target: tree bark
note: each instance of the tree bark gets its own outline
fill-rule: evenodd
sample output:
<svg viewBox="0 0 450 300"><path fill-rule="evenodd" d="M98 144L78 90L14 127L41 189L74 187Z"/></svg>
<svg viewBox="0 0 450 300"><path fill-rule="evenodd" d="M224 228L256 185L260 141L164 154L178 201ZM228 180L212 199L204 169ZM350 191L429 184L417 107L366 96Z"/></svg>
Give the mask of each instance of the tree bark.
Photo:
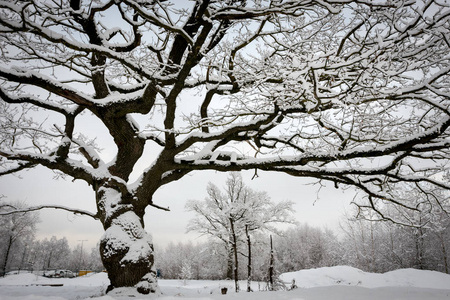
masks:
<svg viewBox="0 0 450 300"><path fill-rule="evenodd" d="M46 269L50 269L51 261L53 250L51 250L49 254L48 259L46 264L46 266L47 264Z"/></svg>
<svg viewBox="0 0 450 300"><path fill-rule="evenodd" d="M239 285L238 266L238 259L237 242L237 238L234 226L234 222L232 218L230 218L230 226L233 244L234 262L235 260L234 269L235 292L239 292L240 288Z"/></svg>
<svg viewBox="0 0 450 300"><path fill-rule="evenodd" d="M270 254L269 273L269 290L272 291L274 290L274 256L273 245L272 236L270 236Z"/></svg>
<svg viewBox="0 0 450 300"><path fill-rule="evenodd" d="M10 234L9 240L8 238L8 243L5 255L2 271L2 274L0 274L4 277L6 273L7 264L11 247L14 241L12 236Z"/></svg>
<svg viewBox="0 0 450 300"><path fill-rule="evenodd" d="M247 238L248 254L248 264L247 268L248 273L247 278L247 292L251 292L252 291L251 287L252 275L252 258L251 243L251 239L248 228L248 225L246 225L245 230Z"/></svg>
<svg viewBox="0 0 450 300"><path fill-rule="evenodd" d="M423 237L424 235L422 229L420 228L416 230L416 232L414 234L416 250L415 267L421 270L425 269L424 267L423 256L424 258L423 248L424 250L423 242L424 244Z"/></svg>
<svg viewBox="0 0 450 300"><path fill-rule="evenodd" d="M445 239L444 239L442 231L439 231L438 233L438 237L440 241L441 245L441 249L443 262L444 266L444 272L449 275L448 259L447 255L447 251L445 243Z"/></svg>
<svg viewBox="0 0 450 300"><path fill-rule="evenodd" d="M230 239L226 246L227 247L226 252L227 250L227 268L226 279L228 280L232 280L233 276L233 264L234 266L233 259L233 253L234 253L233 249L233 244L231 238Z"/></svg>
<svg viewBox="0 0 450 300"><path fill-rule="evenodd" d="M132 205L130 200L119 191L114 188L104 186L97 191L98 208L105 231L100 243L100 252L103 263L107 271L110 282L107 292L115 288L126 287L136 287L137 291L143 294L156 293L158 289L156 275L156 270L154 266L153 246L151 238L144 230L143 215Z"/></svg>

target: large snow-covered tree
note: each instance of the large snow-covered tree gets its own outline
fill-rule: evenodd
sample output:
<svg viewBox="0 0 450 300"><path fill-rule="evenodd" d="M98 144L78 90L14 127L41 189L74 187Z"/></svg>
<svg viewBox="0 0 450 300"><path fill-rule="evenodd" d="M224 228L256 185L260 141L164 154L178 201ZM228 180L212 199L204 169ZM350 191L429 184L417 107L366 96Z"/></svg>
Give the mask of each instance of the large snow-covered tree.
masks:
<svg viewBox="0 0 450 300"><path fill-rule="evenodd" d="M283 172L294 176L315 178L361 189L366 196L366 205L383 214L383 203L389 201L407 209L418 209L409 205L407 194L393 194L402 181L432 196L435 187L448 189L449 128L450 123L449 98L449 9L445 1L258 0L248 1L78 0L0 0L0 136L1 174L12 174L40 165L91 185L96 195L97 212L76 211L98 219L106 229L100 244L101 255L113 287L134 286L142 293L157 291L152 243L144 229L143 218L145 207L158 205L151 198L159 188L196 170L236 171L250 169ZM96 129L82 124L88 117L98 121L114 143L114 160L105 159L92 137ZM156 158L146 166L138 165L145 150L150 149ZM425 197L430 205L439 205L440 197ZM139 179L129 180L132 170L142 170Z"/></svg>

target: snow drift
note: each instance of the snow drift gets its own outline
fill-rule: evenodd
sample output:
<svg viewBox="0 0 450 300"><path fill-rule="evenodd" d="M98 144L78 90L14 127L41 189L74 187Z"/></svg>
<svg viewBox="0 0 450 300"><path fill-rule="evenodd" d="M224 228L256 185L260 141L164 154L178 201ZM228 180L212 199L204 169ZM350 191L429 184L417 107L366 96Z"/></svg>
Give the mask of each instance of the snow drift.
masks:
<svg viewBox="0 0 450 300"><path fill-rule="evenodd" d="M159 297L155 295L146 296L124 290L120 293L104 295L105 290L109 283L106 273L92 274L77 278L47 278L28 273L7 276L0 279L0 300L41 300L45 299L56 300L94 299L99 300L111 300L134 299L157 299L161 300L188 299L214 300L218 299L279 300L341 300L374 300L385 299L408 300L438 300L450 298L450 275L438 272L410 269L403 269L381 274L368 273L348 266L332 267L304 270L282 274L280 277L289 288L294 278L298 288L290 291L267 292L265 283L253 283L254 293L241 292L237 294L233 292L233 281L220 281L194 280L190 281L176 280L160 280L159 284L163 295ZM228 295L222 295L220 291L222 287L228 287ZM55 287L47 286L51 284L59 284L64 286Z"/></svg>
<svg viewBox="0 0 450 300"><path fill-rule="evenodd" d="M334 267L323 268L303 270L295 272L284 273L280 277L283 282L291 283L294 278L296 285L300 288L308 288L340 285L351 286L358 286L368 288L393 287L410 287L440 289L450 289L450 276L441 272L410 269L401 269L381 274L365 272L355 268L347 266L338 266Z"/></svg>

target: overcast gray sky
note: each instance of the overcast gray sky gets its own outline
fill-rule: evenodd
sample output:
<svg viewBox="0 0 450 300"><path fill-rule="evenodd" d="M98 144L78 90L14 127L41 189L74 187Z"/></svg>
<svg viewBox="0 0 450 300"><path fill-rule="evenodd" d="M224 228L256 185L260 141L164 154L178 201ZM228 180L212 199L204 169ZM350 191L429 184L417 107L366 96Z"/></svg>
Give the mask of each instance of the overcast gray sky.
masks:
<svg viewBox="0 0 450 300"><path fill-rule="evenodd" d="M244 182L254 190L267 192L273 201L290 200L295 202L296 217L299 222L317 226L325 226L331 229L338 229L338 221L342 216L345 209L349 209L349 202L353 199L354 191L344 191L340 189L336 189L330 184L318 193L318 185L307 185L310 180L292 177L284 174L272 173L258 171L259 177L251 181L254 171L246 171L242 173ZM154 200L158 205L169 207L171 211L167 212L153 208L148 208L145 215L146 230L153 235L155 246L164 247L170 242L186 241L190 240L195 243L199 241L197 233L186 234L186 225L193 214L185 211L184 207L187 199L204 199L206 195L206 187L208 182L212 182L219 187L224 187L227 174L213 171L200 171L187 176L178 181L162 187L155 195ZM21 173L21 177L8 175L0 178L0 194L7 196L7 201L26 201L30 206L41 204L56 204L85 209L95 212L95 197L91 187L81 181L73 181L69 178L65 179L57 179L52 171L40 167ZM101 223L86 216L77 216L62 210L47 209L40 212L42 222L38 226L37 239L49 238L54 235L59 238L67 237L72 248L84 240L84 247L94 247L101 237L103 230Z"/></svg>

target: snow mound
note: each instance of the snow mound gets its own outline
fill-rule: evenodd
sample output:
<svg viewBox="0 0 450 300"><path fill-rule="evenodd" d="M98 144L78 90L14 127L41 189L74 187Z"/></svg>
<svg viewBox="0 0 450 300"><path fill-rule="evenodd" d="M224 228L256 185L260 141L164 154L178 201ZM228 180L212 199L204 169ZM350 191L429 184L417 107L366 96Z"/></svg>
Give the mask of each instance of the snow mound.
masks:
<svg viewBox="0 0 450 300"><path fill-rule="evenodd" d="M437 289L450 289L450 275L434 271L419 270L413 269L400 269L382 274L370 273L348 266L337 266L304 270L281 274L280 279L289 285L295 278L295 283L298 287L305 288L320 287L337 285L348 286L358 286L368 288L391 287L411 287Z"/></svg>
<svg viewBox="0 0 450 300"><path fill-rule="evenodd" d="M12 286L19 285L30 285L36 283L39 279L43 278L40 276L38 276L31 273L22 273L18 274L8 275L2 278L0 278L0 285L5 286L14 285Z"/></svg>

